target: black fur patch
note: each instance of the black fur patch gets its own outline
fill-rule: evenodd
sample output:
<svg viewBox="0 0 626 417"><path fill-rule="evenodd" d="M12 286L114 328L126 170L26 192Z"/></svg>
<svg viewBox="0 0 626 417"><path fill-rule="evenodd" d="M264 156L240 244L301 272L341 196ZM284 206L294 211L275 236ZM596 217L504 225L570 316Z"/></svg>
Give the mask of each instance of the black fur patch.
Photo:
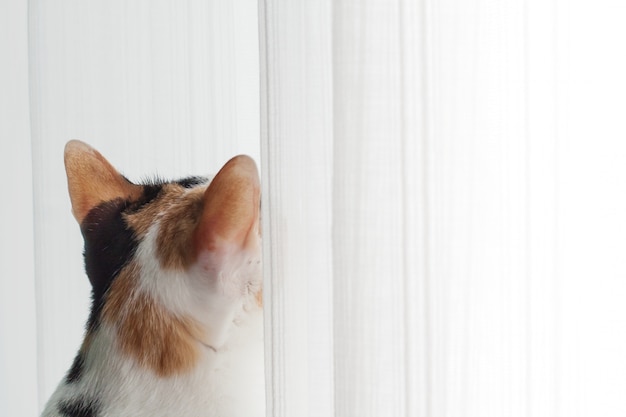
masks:
<svg viewBox="0 0 626 417"><path fill-rule="evenodd" d="M189 177L176 181L176 183L184 187L185 188L192 188L197 185L205 183L207 180L206 178L198 176L191 176L193 177Z"/></svg>
<svg viewBox="0 0 626 417"><path fill-rule="evenodd" d="M84 361L83 355L80 351L76 356L71 367L66 376L66 383L69 384L79 381L82 376Z"/></svg>
<svg viewBox="0 0 626 417"><path fill-rule="evenodd" d="M100 313L103 307L105 295L114 279L134 256L138 243L135 233L128 227L124 219L124 214L138 211L144 206L157 198L163 187L163 183L152 182L143 185L143 196L137 201L129 201L118 199L102 203L90 210L81 225L81 229L85 243L84 252L85 268L92 286L92 308L87 324L87 331L91 332L98 328Z"/></svg>
<svg viewBox="0 0 626 417"><path fill-rule="evenodd" d="M113 280L134 255L138 244L133 231L128 228L123 218L123 213L129 204L121 198L98 205L89 212L81 224L81 229L85 243L84 255L86 271L92 286L92 309L87 325L88 331L94 331L98 326L98 319L104 303L104 297Z"/></svg>
<svg viewBox="0 0 626 417"><path fill-rule="evenodd" d="M97 401L77 400L66 400L60 402L58 406L58 410L62 416L67 417L98 417L99 407Z"/></svg>
<svg viewBox="0 0 626 417"><path fill-rule="evenodd" d="M149 203L157 198L163 187L164 182L149 182L143 185L143 194L140 200L132 204L127 210L134 211L139 209L144 205Z"/></svg>

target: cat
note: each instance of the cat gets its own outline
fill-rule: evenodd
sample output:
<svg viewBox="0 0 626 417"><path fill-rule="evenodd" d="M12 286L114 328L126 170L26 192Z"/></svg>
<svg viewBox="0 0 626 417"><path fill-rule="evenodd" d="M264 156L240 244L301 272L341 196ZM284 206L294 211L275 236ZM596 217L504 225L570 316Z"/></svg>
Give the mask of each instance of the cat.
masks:
<svg viewBox="0 0 626 417"><path fill-rule="evenodd" d="M96 150L81 141L69 141L65 148L64 159L72 210L83 234L85 268L92 287L92 304L83 342L71 367L45 406L42 417L191 416L252 417L265 415L263 355L261 249L259 218L260 188L256 165L252 159L242 155L229 160L212 180L201 177L190 177L170 182L156 180L136 185L124 177Z"/></svg>

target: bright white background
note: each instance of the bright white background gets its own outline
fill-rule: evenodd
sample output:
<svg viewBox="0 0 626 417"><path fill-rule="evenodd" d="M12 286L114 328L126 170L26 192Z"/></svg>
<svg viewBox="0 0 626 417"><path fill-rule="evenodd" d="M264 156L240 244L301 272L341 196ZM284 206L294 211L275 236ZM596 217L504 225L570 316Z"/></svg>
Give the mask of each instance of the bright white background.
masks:
<svg viewBox="0 0 626 417"><path fill-rule="evenodd" d="M0 135L0 170L5 180L0 220L0 416L35 416L67 369L79 345L89 305L89 287L82 270L80 233L70 213L62 164L62 148L67 139L80 138L94 145L132 180L157 173L166 177L211 172L235 153L251 153L263 166L269 408L275 416L477 416L626 416L626 219L626 53L626 7L619 1L538 0L294 1L166 2L54 2L6 0L0 4Z"/></svg>

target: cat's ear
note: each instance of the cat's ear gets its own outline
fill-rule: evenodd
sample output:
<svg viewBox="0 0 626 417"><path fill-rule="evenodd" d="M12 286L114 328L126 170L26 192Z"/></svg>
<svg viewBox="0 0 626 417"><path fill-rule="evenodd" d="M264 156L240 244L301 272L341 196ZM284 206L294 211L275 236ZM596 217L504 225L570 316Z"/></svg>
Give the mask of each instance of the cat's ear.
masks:
<svg viewBox="0 0 626 417"><path fill-rule="evenodd" d="M72 140L65 145L64 160L73 215L80 224L91 209L103 202L118 199L137 199L141 194L141 187L131 183L126 179L97 151L88 145L78 140Z"/></svg>
<svg viewBox="0 0 626 417"><path fill-rule="evenodd" d="M243 249L259 237L260 183L256 164L249 156L241 155L233 158L225 164L212 181L205 192L203 198L203 208L201 218L194 232L194 245L197 253L203 250L215 252Z"/></svg>

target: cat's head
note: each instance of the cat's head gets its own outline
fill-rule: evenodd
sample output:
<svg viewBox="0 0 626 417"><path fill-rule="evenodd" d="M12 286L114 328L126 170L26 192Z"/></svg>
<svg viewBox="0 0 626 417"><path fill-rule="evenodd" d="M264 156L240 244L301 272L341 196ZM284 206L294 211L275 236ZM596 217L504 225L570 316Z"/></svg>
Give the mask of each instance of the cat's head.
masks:
<svg viewBox="0 0 626 417"><path fill-rule="evenodd" d="M65 147L65 163L73 214L80 226L85 242L84 254L86 271L93 289L93 303L83 350L88 348L91 340L97 332L107 330L117 342L122 351L164 376L192 367L202 347L215 350L227 343L229 330L239 315L251 309L259 309L262 302L259 223L260 189L257 168L252 159L246 156L238 156L228 161L212 180L200 177L191 177L176 181L152 181L142 184L132 183L117 171L102 155L85 143L71 140Z"/></svg>

